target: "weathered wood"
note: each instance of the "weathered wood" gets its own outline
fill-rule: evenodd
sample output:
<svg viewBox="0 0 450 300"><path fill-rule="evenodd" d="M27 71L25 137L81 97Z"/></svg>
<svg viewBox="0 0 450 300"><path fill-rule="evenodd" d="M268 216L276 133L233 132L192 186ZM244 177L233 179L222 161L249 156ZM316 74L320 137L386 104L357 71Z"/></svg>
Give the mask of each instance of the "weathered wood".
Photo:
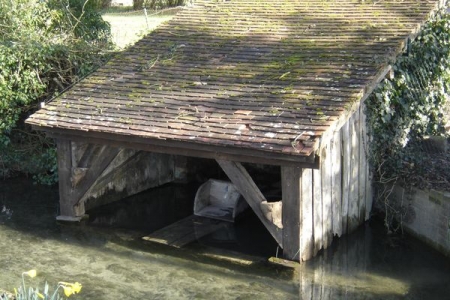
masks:
<svg viewBox="0 0 450 300"><path fill-rule="evenodd" d="M342 178L341 153L342 139L341 135L341 131L337 131L334 135L331 144L332 178L332 194L333 216L333 234L339 237L342 235L342 212L341 208L342 202Z"/></svg>
<svg viewBox="0 0 450 300"><path fill-rule="evenodd" d="M170 155L131 150L132 149L122 149L119 153L97 179L80 200L78 205L84 205L86 210L106 204L157 186L170 182L174 180L174 174L173 157Z"/></svg>
<svg viewBox="0 0 450 300"><path fill-rule="evenodd" d="M95 160L98 155L95 154L99 152L100 152L102 148L100 145L90 144L89 143L86 147L84 152L79 161L73 164L80 168L88 168L92 165L92 161Z"/></svg>
<svg viewBox="0 0 450 300"><path fill-rule="evenodd" d="M322 200L323 222L323 246L326 250L331 243L333 236L333 220L332 209L333 205L332 200L332 173L331 146L329 143L328 145L322 149L322 159L324 163L321 164L322 188Z"/></svg>
<svg viewBox="0 0 450 300"><path fill-rule="evenodd" d="M290 260L300 261L301 243L300 237L301 219L301 209L302 195L301 190L302 186L301 182L302 178L303 169L296 167L281 167L282 191L282 212L283 234L283 256Z"/></svg>
<svg viewBox="0 0 450 300"><path fill-rule="evenodd" d="M101 174L117 155L121 150L118 148L112 148L107 146L103 146L100 152L98 152L95 159L89 159L93 162L89 169L86 173L84 177L79 181L77 188L72 190L70 198L71 205L76 205L79 201L87 191L94 183Z"/></svg>
<svg viewBox="0 0 450 300"><path fill-rule="evenodd" d="M118 200L123 197L137 193L144 190L173 180L173 161L170 155L164 155L117 148L112 148L107 145L93 145L81 144L81 149L77 150L76 143L70 140L58 156L66 158L58 160L61 170L61 195L60 204L62 208L61 215L67 218L83 216L86 210L103 204ZM107 198L102 196L112 190L116 192ZM60 149L64 146L61 142ZM60 141L68 141L64 138Z"/></svg>
<svg viewBox="0 0 450 300"><path fill-rule="evenodd" d="M56 140L57 148L58 170L59 186L60 206L60 210L59 214L70 217L77 217L74 211L73 204L66 199L70 199L72 187L71 179L72 173L72 148L70 140L61 139Z"/></svg>
<svg viewBox="0 0 450 300"><path fill-rule="evenodd" d="M317 170L313 170L313 201L314 223L314 255L316 255L319 250L323 248L323 221L322 198L322 182L321 169Z"/></svg>
<svg viewBox="0 0 450 300"><path fill-rule="evenodd" d="M276 226L281 229L283 228L282 223L282 201L270 202L265 201L260 204L261 210L266 218L268 220L274 224Z"/></svg>
<svg viewBox="0 0 450 300"><path fill-rule="evenodd" d="M365 87L364 91L362 91L362 95L361 100L356 102L348 109L346 113L341 116L337 122L336 122L326 130L322 136L322 143L326 144L331 140L335 131L341 130L343 126L350 122L350 119L354 112L360 110L360 103L364 101L370 96L375 88L386 76L392 69L392 65L388 65L383 67L376 75L374 80Z"/></svg>
<svg viewBox="0 0 450 300"><path fill-rule="evenodd" d="M349 204L348 227L348 233L353 232L359 225L359 207L358 209L359 201L359 178L358 180L359 172L359 113L355 112L351 119L349 124L350 128L351 154L351 166L349 192Z"/></svg>
<svg viewBox="0 0 450 300"><path fill-rule="evenodd" d="M75 167L80 167L78 163L89 148L95 146L84 142L76 142L72 141L72 165L75 169Z"/></svg>
<svg viewBox="0 0 450 300"><path fill-rule="evenodd" d="M223 160L216 160L222 169L246 200L249 205L279 245L283 247L283 243L282 230L280 229L273 223L268 220L261 209L261 204L267 201L246 170L240 163Z"/></svg>
<svg viewBox="0 0 450 300"><path fill-rule="evenodd" d="M228 223L224 221L214 220L209 218L192 215L168 226L158 230L147 236L143 237L144 240L158 243L180 248L202 237L212 233L228 225Z"/></svg>
<svg viewBox="0 0 450 300"><path fill-rule="evenodd" d="M137 137L117 135L109 135L99 132L88 132L72 130L67 130L53 129L47 133L51 137L57 139L68 139L78 142L88 142L93 144L106 145L114 147L133 149L153 152L205 158L226 160L260 164L277 165L284 165L289 166L294 165L306 168L319 168L319 162L314 154L306 157L300 156L285 155L242 148L237 150L232 148L222 148L204 144L199 145L194 143L144 138L142 137Z"/></svg>
<svg viewBox="0 0 450 300"><path fill-rule="evenodd" d="M283 221L283 252L285 257L292 260L301 260L305 261L313 257L314 251L313 214L313 191L312 170L293 167L282 167L281 171L282 183L283 211L282 215Z"/></svg>
<svg viewBox="0 0 450 300"><path fill-rule="evenodd" d="M43 128L61 127L91 131L107 132L112 135L120 134L186 141L196 140L201 146L206 143L239 148L241 144L248 142L248 135L256 136L295 153L289 142L283 138L291 123L308 122L313 133L310 140L317 141L322 133L315 133L325 122L310 122L325 116L335 125L340 115L346 115L348 103L359 103L360 97L370 93L375 85L385 77L379 74L392 55L399 54L405 38L425 20L432 4L410 0L405 5L386 10L365 6L365 14L360 13L360 6L345 0L340 10L313 3L307 9L301 1L283 1L283 6L264 5L259 1L242 1L261 15L276 15L281 22L268 27L263 18L245 18L236 5L232 6L219 2L215 12L201 2L195 9L182 11L183 17L173 19L174 26L167 26L148 36L134 48L113 60L79 85L75 91L69 91L62 96L63 101L54 101L46 105L29 122ZM167 43L184 45L182 52L188 59L174 59L172 65L152 64L152 72L146 72L148 57L155 57L166 51ZM268 65L277 72L283 71L269 63L282 61L290 55L305 63L292 65L281 77L266 71ZM251 117L251 126L266 128L248 133L243 130L230 130L238 121L245 125ZM285 43L290 36L301 36L305 40L315 39L316 48L300 43ZM320 19L315 30L303 30L309 21L308 14L317 15ZM237 21L218 22L223 16L221 6L234 12L227 16ZM244 36L247 43L228 44L230 36ZM267 128L261 117L270 117L280 125ZM296 90L296 97L285 94L286 80L290 80L290 89ZM238 24L245 19L251 23L252 34L248 34L248 28ZM205 35L205 29L221 31L221 35ZM341 18L353 18L353 24L342 25ZM322 104L311 103L306 95L310 95ZM254 141L255 149L264 145L259 141ZM224 118L215 116L214 110L223 113ZM369 22L376 23L370 29L363 25ZM336 52L335 42L344 48ZM204 126L210 119L216 119L210 126ZM218 127L228 131L224 134L219 130L210 130ZM313 147L304 153L311 153L317 149ZM289 136L293 139L298 135L297 131ZM332 128L329 139L338 128ZM188 32L199 33L190 38ZM315 113L316 107L322 111L320 115ZM336 18L327 18L332 13ZM403 17L395 20L394 15ZM200 78L206 73L211 76ZM294 106L284 104L294 102Z"/></svg>
<svg viewBox="0 0 450 300"><path fill-rule="evenodd" d="M278 266L280 266L288 268L296 269L299 267L299 263L291 260L288 260L276 257L270 257L268 260L269 263Z"/></svg>
<svg viewBox="0 0 450 300"><path fill-rule="evenodd" d="M341 128L342 146L342 200L341 204L342 222L342 233L345 234L348 232L348 226L349 204L349 189L350 185L351 163L351 142L350 127L348 122Z"/></svg>
<svg viewBox="0 0 450 300"><path fill-rule="evenodd" d="M364 109L363 105L361 105L359 113L359 127L358 125L359 133L359 138L358 136L359 144L359 171L358 178L359 182L358 191L359 205L358 203L359 217L359 224L361 224L365 221L366 211L366 170L368 166L367 161L365 145L366 135L366 129Z"/></svg>
<svg viewBox="0 0 450 300"><path fill-rule="evenodd" d="M369 155L369 145L370 139L367 126L366 120L366 116L365 112L366 106L364 102L362 105L362 112L363 118L361 126L362 130L362 143L364 151L366 164L365 171L365 209L366 207L365 214L365 221L369 220L372 208L373 196L372 182L370 170Z"/></svg>

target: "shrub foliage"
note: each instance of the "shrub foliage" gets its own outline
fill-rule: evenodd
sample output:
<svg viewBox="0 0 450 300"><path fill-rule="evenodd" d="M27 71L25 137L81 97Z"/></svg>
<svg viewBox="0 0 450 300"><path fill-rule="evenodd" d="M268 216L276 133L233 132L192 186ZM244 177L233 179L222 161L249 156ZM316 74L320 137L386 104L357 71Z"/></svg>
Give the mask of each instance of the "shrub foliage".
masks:
<svg viewBox="0 0 450 300"><path fill-rule="evenodd" d="M53 144L39 133L33 132L22 123L23 119L36 110L39 103L51 99L66 88L104 63L110 46L109 38L110 34L109 24L103 21L95 9L98 1L76 0L49 0L45 1L27 0L2 0L0 4L0 176L11 176L19 172L35 175L42 181L49 183L53 182L56 169L55 151Z"/></svg>
<svg viewBox="0 0 450 300"><path fill-rule="evenodd" d="M371 140L369 157L374 168L374 179L384 187L389 186L397 182L402 183L406 188L414 183L413 177L420 178L424 156L421 152L421 141L425 135L445 135L444 125L445 117L445 103L449 96L450 84L450 17L442 12L426 24L415 40L410 43L406 52L398 58L393 67L395 76L391 79L385 79L366 102L367 112L367 119ZM394 216L405 212L390 204L388 198L390 190L382 189L378 199L385 203L386 213ZM386 219L386 226L391 227L391 222Z"/></svg>

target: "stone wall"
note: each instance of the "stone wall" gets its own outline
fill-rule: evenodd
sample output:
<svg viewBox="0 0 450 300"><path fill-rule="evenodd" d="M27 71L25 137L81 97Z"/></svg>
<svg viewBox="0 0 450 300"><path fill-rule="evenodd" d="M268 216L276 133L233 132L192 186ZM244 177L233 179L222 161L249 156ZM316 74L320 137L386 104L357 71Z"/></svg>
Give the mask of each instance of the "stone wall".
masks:
<svg viewBox="0 0 450 300"><path fill-rule="evenodd" d="M439 251L450 257L450 192L444 192L432 190L428 191L413 189L412 192L406 192L404 188L395 186L390 198L396 206L405 208L405 217L403 220L403 228Z"/></svg>

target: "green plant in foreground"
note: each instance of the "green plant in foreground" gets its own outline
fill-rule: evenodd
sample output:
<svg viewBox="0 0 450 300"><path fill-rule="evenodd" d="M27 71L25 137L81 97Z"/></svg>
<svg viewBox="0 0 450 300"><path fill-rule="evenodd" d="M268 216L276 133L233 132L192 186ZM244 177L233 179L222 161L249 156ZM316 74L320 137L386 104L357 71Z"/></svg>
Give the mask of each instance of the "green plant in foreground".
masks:
<svg viewBox="0 0 450 300"><path fill-rule="evenodd" d="M63 282L59 282L56 288L50 296L49 291L49 286L46 282L42 294L38 288L34 288L30 287L27 290L25 283L25 276L29 276L30 278L34 278L37 274L36 270L30 270L22 273L22 285L18 289L14 289L14 294L10 293L6 293L0 294L0 300L38 300L42 299L47 300L56 300L63 299L58 292L60 288L63 289L64 295L67 297L78 293L81 291L82 285L77 282L73 283Z"/></svg>

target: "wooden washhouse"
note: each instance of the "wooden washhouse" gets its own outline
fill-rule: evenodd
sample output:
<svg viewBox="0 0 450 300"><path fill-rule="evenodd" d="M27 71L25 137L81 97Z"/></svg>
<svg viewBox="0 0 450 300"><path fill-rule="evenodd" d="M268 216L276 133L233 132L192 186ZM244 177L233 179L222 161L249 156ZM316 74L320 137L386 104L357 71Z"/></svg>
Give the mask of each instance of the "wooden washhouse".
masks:
<svg viewBox="0 0 450 300"><path fill-rule="evenodd" d="M57 141L60 191L60 219L73 220L82 217L87 209L172 181L177 176L179 159L186 156L215 159L282 249L284 257L290 260L303 261L312 258L320 249L328 247L334 237L351 232L369 218L372 205L371 178L367 161L368 141L363 102L391 70L390 65L405 48L409 39L413 39L422 24L445 3L435 0L365 0L196 0L167 22L124 51L118 54L105 65L26 119L37 130L43 130ZM267 201L242 163L249 163L280 166L282 182L282 200L275 202Z"/></svg>

